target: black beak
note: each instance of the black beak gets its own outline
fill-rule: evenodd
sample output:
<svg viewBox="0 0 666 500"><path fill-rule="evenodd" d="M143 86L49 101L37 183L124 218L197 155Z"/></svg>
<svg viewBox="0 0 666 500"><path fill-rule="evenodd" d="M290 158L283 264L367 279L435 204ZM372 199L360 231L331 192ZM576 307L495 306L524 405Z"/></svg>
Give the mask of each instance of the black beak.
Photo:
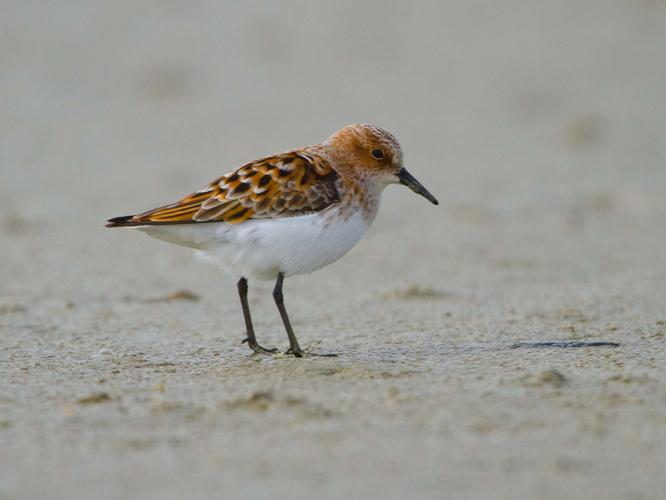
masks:
<svg viewBox="0 0 666 500"><path fill-rule="evenodd" d="M438 200L417 180L404 168L401 168L398 174L398 176L400 183L408 187L416 193L421 195L435 205L438 205Z"/></svg>

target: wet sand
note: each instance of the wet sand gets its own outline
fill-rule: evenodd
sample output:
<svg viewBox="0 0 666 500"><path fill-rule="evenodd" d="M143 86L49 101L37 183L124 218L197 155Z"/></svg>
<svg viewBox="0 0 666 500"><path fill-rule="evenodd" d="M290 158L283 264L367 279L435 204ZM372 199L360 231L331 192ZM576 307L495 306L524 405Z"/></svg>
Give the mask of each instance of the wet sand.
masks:
<svg viewBox="0 0 666 500"><path fill-rule="evenodd" d="M657 1L563 2L477 4L436 2L391 8L379 2L310 4L290 2L290 9L175 2L69 2L50 7L18 1L2 9L0 60L0 499L213 498L608 498L660 499L666 486L666 285L666 142L665 3ZM252 356L242 342L243 322L234 281L193 260L189 252L130 231L103 229L104 219L168 203L251 158L320 140L349 122L373 122L394 132L403 144L409 170L441 200L436 208L401 186L389 187L373 229L343 260L319 272L285 281L285 299L301 344L312 353L337 353L337 358ZM285 349L288 344L271 296L272 283L250 282L251 306L260 343Z"/></svg>

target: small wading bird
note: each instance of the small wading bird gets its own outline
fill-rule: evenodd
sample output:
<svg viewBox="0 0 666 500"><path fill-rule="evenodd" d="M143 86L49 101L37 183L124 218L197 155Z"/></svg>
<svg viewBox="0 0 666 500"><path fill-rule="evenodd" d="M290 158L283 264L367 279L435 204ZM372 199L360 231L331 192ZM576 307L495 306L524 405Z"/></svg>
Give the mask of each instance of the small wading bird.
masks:
<svg viewBox="0 0 666 500"><path fill-rule="evenodd" d="M263 347L256 341L247 298L247 279L276 280L273 295L289 339L290 346L286 353L302 358L303 352L295 336L284 304L282 290L284 277L312 272L336 261L350 250L362 237L376 216L382 192L386 185L400 183L437 205L437 199L404 168L402 150L395 137L383 129L369 125L350 125L337 132L321 144L301 148L250 162L216 179L200 190L174 203L139 214L112 218L107 222L106 227L133 227L146 233L151 237L194 249L199 256L217 265L223 272L241 277L237 284L247 331L245 341L255 353L273 353L277 350Z"/></svg>

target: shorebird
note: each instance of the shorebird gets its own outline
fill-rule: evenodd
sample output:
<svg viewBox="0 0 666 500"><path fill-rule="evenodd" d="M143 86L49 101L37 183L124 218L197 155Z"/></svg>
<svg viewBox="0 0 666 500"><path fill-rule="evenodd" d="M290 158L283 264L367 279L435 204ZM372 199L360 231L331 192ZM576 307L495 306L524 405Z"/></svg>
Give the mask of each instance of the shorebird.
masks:
<svg viewBox="0 0 666 500"><path fill-rule="evenodd" d="M240 278L237 285L246 327L246 342L255 353L276 353L276 349L263 348L256 339L247 298L248 278L263 280L276 280L273 296L288 336L290 346L286 353L302 358L303 352L294 333L284 303L282 288L285 277L313 272L341 258L360 240L376 216L384 188L390 184L403 184L437 206L438 200L404 168L402 150L396 138L386 130L370 125L357 124L344 127L320 144L308 146L252 161L214 180L204 187L174 203L138 214L109 219L106 226L136 228L154 238L194 249L198 256L217 265L223 272Z"/></svg>

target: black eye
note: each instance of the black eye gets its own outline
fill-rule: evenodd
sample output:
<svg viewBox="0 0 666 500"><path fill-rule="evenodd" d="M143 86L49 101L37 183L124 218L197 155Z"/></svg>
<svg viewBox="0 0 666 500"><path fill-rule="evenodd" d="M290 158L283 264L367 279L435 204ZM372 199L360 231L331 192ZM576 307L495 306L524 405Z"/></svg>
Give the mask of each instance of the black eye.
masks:
<svg viewBox="0 0 666 500"><path fill-rule="evenodd" d="M384 152L380 149L375 149L371 151L372 156L376 159L380 160L384 158Z"/></svg>

